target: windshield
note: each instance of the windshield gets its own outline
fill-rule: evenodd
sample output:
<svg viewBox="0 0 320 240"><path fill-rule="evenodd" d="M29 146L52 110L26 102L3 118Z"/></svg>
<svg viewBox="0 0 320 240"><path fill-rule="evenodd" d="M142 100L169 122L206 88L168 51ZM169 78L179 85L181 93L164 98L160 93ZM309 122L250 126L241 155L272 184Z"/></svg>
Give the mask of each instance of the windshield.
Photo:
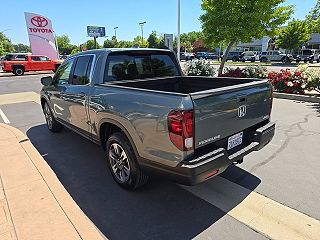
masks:
<svg viewBox="0 0 320 240"><path fill-rule="evenodd" d="M163 54L152 54L144 53L135 55L133 54L128 55L124 54L109 55L108 60L106 65L105 76L105 82L110 81L122 80L139 79L152 78L168 76L178 76L179 74L178 70L173 60L169 55Z"/></svg>

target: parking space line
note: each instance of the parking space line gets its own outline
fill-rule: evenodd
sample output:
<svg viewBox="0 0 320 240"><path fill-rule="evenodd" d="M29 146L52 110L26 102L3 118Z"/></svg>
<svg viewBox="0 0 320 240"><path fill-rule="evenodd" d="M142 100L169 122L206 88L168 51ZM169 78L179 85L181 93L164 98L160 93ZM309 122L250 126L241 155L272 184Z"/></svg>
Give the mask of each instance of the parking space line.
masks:
<svg viewBox="0 0 320 240"><path fill-rule="evenodd" d="M249 190L241 186L227 180L221 177L216 177L216 178L202 184L192 187L181 186L195 195L226 212L228 215L241 222L253 229L273 239L301 239L320 240L320 221L281 204L258 193ZM201 238L201 234L206 235L213 226L211 226L199 235L197 236Z"/></svg>
<svg viewBox="0 0 320 240"><path fill-rule="evenodd" d="M0 107L0 115L4 122L4 123L9 124L10 124L10 121L9 120L4 113Z"/></svg>
<svg viewBox="0 0 320 240"><path fill-rule="evenodd" d="M0 105L10 104L26 102L35 102L39 104L40 104L40 97L38 93L32 92L20 92L22 93L18 93L4 94L0 95Z"/></svg>

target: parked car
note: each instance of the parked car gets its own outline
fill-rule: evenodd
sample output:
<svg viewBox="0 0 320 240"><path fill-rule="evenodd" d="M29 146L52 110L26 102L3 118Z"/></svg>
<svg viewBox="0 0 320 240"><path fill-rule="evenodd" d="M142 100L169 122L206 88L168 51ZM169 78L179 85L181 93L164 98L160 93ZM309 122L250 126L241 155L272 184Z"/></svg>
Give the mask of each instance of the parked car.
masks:
<svg viewBox="0 0 320 240"><path fill-rule="evenodd" d="M227 56L227 61L230 60L232 60L234 62L240 61L240 59L242 52L238 51L230 51ZM225 55L222 55L222 59L224 56Z"/></svg>
<svg viewBox="0 0 320 240"><path fill-rule="evenodd" d="M196 52L195 57L198 59L202 59L200 58L207 59L207 56L208 52Z"/></svg>
<svg viewBox="0 0 320 240"><path fill-rule="evenodd" d="M304 49L299 51L296 57L296 62L298 63L302 61L306 63L308 62L313 63L315 60L318 64L320 62L319 55L319 50L315 49Z"/></svg>
<svg viewBox="0 0 320 240"><path fill-rule="evenodd" d="M247 52L243 52L240 57L240 61L244 62L248 61L252 62L259 61L259 56L256 52L250 51L245 51Z"/></svg>
<svg viewBox="0 0 320 240"><path fill-rule="evenodd" d="M265 52L261 52L260 58L260 62L275 62L290 63L295 60L291 54L287 54L283 53L280 51L263 51Z"/></svg>
<svg viewBox="0 0 320 240"><path fill-rule="evenodd" d="M2 62L2 67L3 71L7 72L11 72L16 75L19 76L23 75L25 72L32 71L38 71L49 70L56 71L57 69L60 65L62 61L60 60L52 60L45 56L39 55L33 55L27 54L25 55L21 55L21 58L18 59L16 56L15 58L10 60L6 60Z"/></svg>
<svg viewBox="0 0 320 240"><path fill-rule="evenodd" d="M181 52L180 55L180 60L184 60L188 61L194 59L195 57L196 56L192 53L185 52Z"/></svg>
<svg viewBox="0 0 320 240"><path fill-rule="evenodd" d="M113 177L120 186L129 189L134 189L146 183L150 174L159 174L183 184L192 185L205 181L225 171L228 166L242 162L245 155L261 149L271 141L275 131L275 124L270 121L272 105L272 86L267 80L223 78L193 77L184 76L173 52L167 50L145 49L99 49L76 54L65 60L53 77L44 77L40 80L44 86L41 92L41 102L48 128L52 132L60 132L64 125L106 149L106 161Z"/></svg>
<svg viewBox="0 0 320 240"><path fill-rule="evenodd" d="M207 59L216 60L218 59L218 56L216 54L212 53L209 52L207 55Z"/></svg>

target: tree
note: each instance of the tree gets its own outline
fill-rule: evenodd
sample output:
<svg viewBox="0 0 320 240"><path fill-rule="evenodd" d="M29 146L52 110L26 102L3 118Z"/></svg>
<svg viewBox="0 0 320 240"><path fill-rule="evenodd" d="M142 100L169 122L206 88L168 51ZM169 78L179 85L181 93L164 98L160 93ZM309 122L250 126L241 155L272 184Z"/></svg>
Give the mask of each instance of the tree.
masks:
<svg viewBox="0 0 320 240"><path fill-rule="evenodd" d="M147 48L149 44L148 41L147 42L144 38L142 42L142 37L139 35L135 37L133 41L133 45L136 44L137 44L142 48Z"/></svg>
<svg viewBox="0 0 320 240"><path fill-rule="evenodd" d="M207 44L214 44L227 43L228 47L227 47L219 69L219 74L222 74L223 69L229 52L233 45L238 42L246 42L250 41L254 38L260 39L265 35L274 35L275 30L289 19L293 12L293 6L279 6L286 0L257 0L253 1L243 0L203 0L201 5L204 12L200 17L205 40Z"/></svg>
<svg viewBox="0 0 320 240"><path fill-rule="evenodd" d="M149 36L147 40L148 42L148 44L150 48L158 48L159 42L159 40L157 36L156 31L152 31L152 32Z"/></svg>
<svg viewBox="0 0 320 240"><path fill-rule="evenodd" d="M91 39L86 42L86 46L87 50L95 49L95 43L93 39ZM96 45L96 49L99 49L100 47L99 43L97 41Z"/></svg>
<svg viewBox="0 0 320 240"><path fill-rule="evenodd" d="M0 33L0 55L3 55L10 52L14 52L14 48L12 43L11 43L10 39L6 37L6 35L1 32Z"/></svg>
<svg viewBox="0 0 320 240"><path fill-rule="evenodd" d="M109 39L108 39L104 41L103 48L112 48L116 47L116 46L115 42Z"/></svg>
<svg viewBox="0 0 320 240"><path fill-rule="evenodd" d="M60 56L61 55L68 55L72 54L72 53L75 48L77 52L78 46L71 44L71 42L69 36L65 35L61 35L63 36L57 36L57 42Z"/></svg>
<svg viewBox="0 0 320 240"><path fill-rule="evenodd" d="M13 45L15 52L31 52L31 48L27 45L25 45L21 43L17 44L15 44Z"/></svg>
<svg viewBox="0 0 320 240"><path fill-rule="evenodd" d="M294 19L293 20L289 22L287 26L280 29L276 43L279 47L290 50L296 49L301 47L303 43L304 43L310 40L310 35L308 27L306 22Z"/></svg>
<svg viewBox="0 0 320 240"><path fill-rule="evenodd" d="M320 31L320 0L318 0L314 8L312 8L312 9L306 17L306 21L308 25L311 34L312 33L319 33Z"/></svg>

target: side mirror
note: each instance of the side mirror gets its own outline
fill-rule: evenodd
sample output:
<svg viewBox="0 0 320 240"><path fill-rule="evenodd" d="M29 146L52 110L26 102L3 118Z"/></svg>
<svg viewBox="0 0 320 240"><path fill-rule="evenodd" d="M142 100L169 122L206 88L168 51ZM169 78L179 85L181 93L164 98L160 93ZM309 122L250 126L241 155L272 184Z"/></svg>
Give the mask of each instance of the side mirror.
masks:
<svg viewBox="0 0 320 240"><path fill-rule="evenodd" d="M42 77L41 80L42 85L47 86L48 86L52 85L53 81L53 78L50 76L45 76L47 77Z"/></svg>

